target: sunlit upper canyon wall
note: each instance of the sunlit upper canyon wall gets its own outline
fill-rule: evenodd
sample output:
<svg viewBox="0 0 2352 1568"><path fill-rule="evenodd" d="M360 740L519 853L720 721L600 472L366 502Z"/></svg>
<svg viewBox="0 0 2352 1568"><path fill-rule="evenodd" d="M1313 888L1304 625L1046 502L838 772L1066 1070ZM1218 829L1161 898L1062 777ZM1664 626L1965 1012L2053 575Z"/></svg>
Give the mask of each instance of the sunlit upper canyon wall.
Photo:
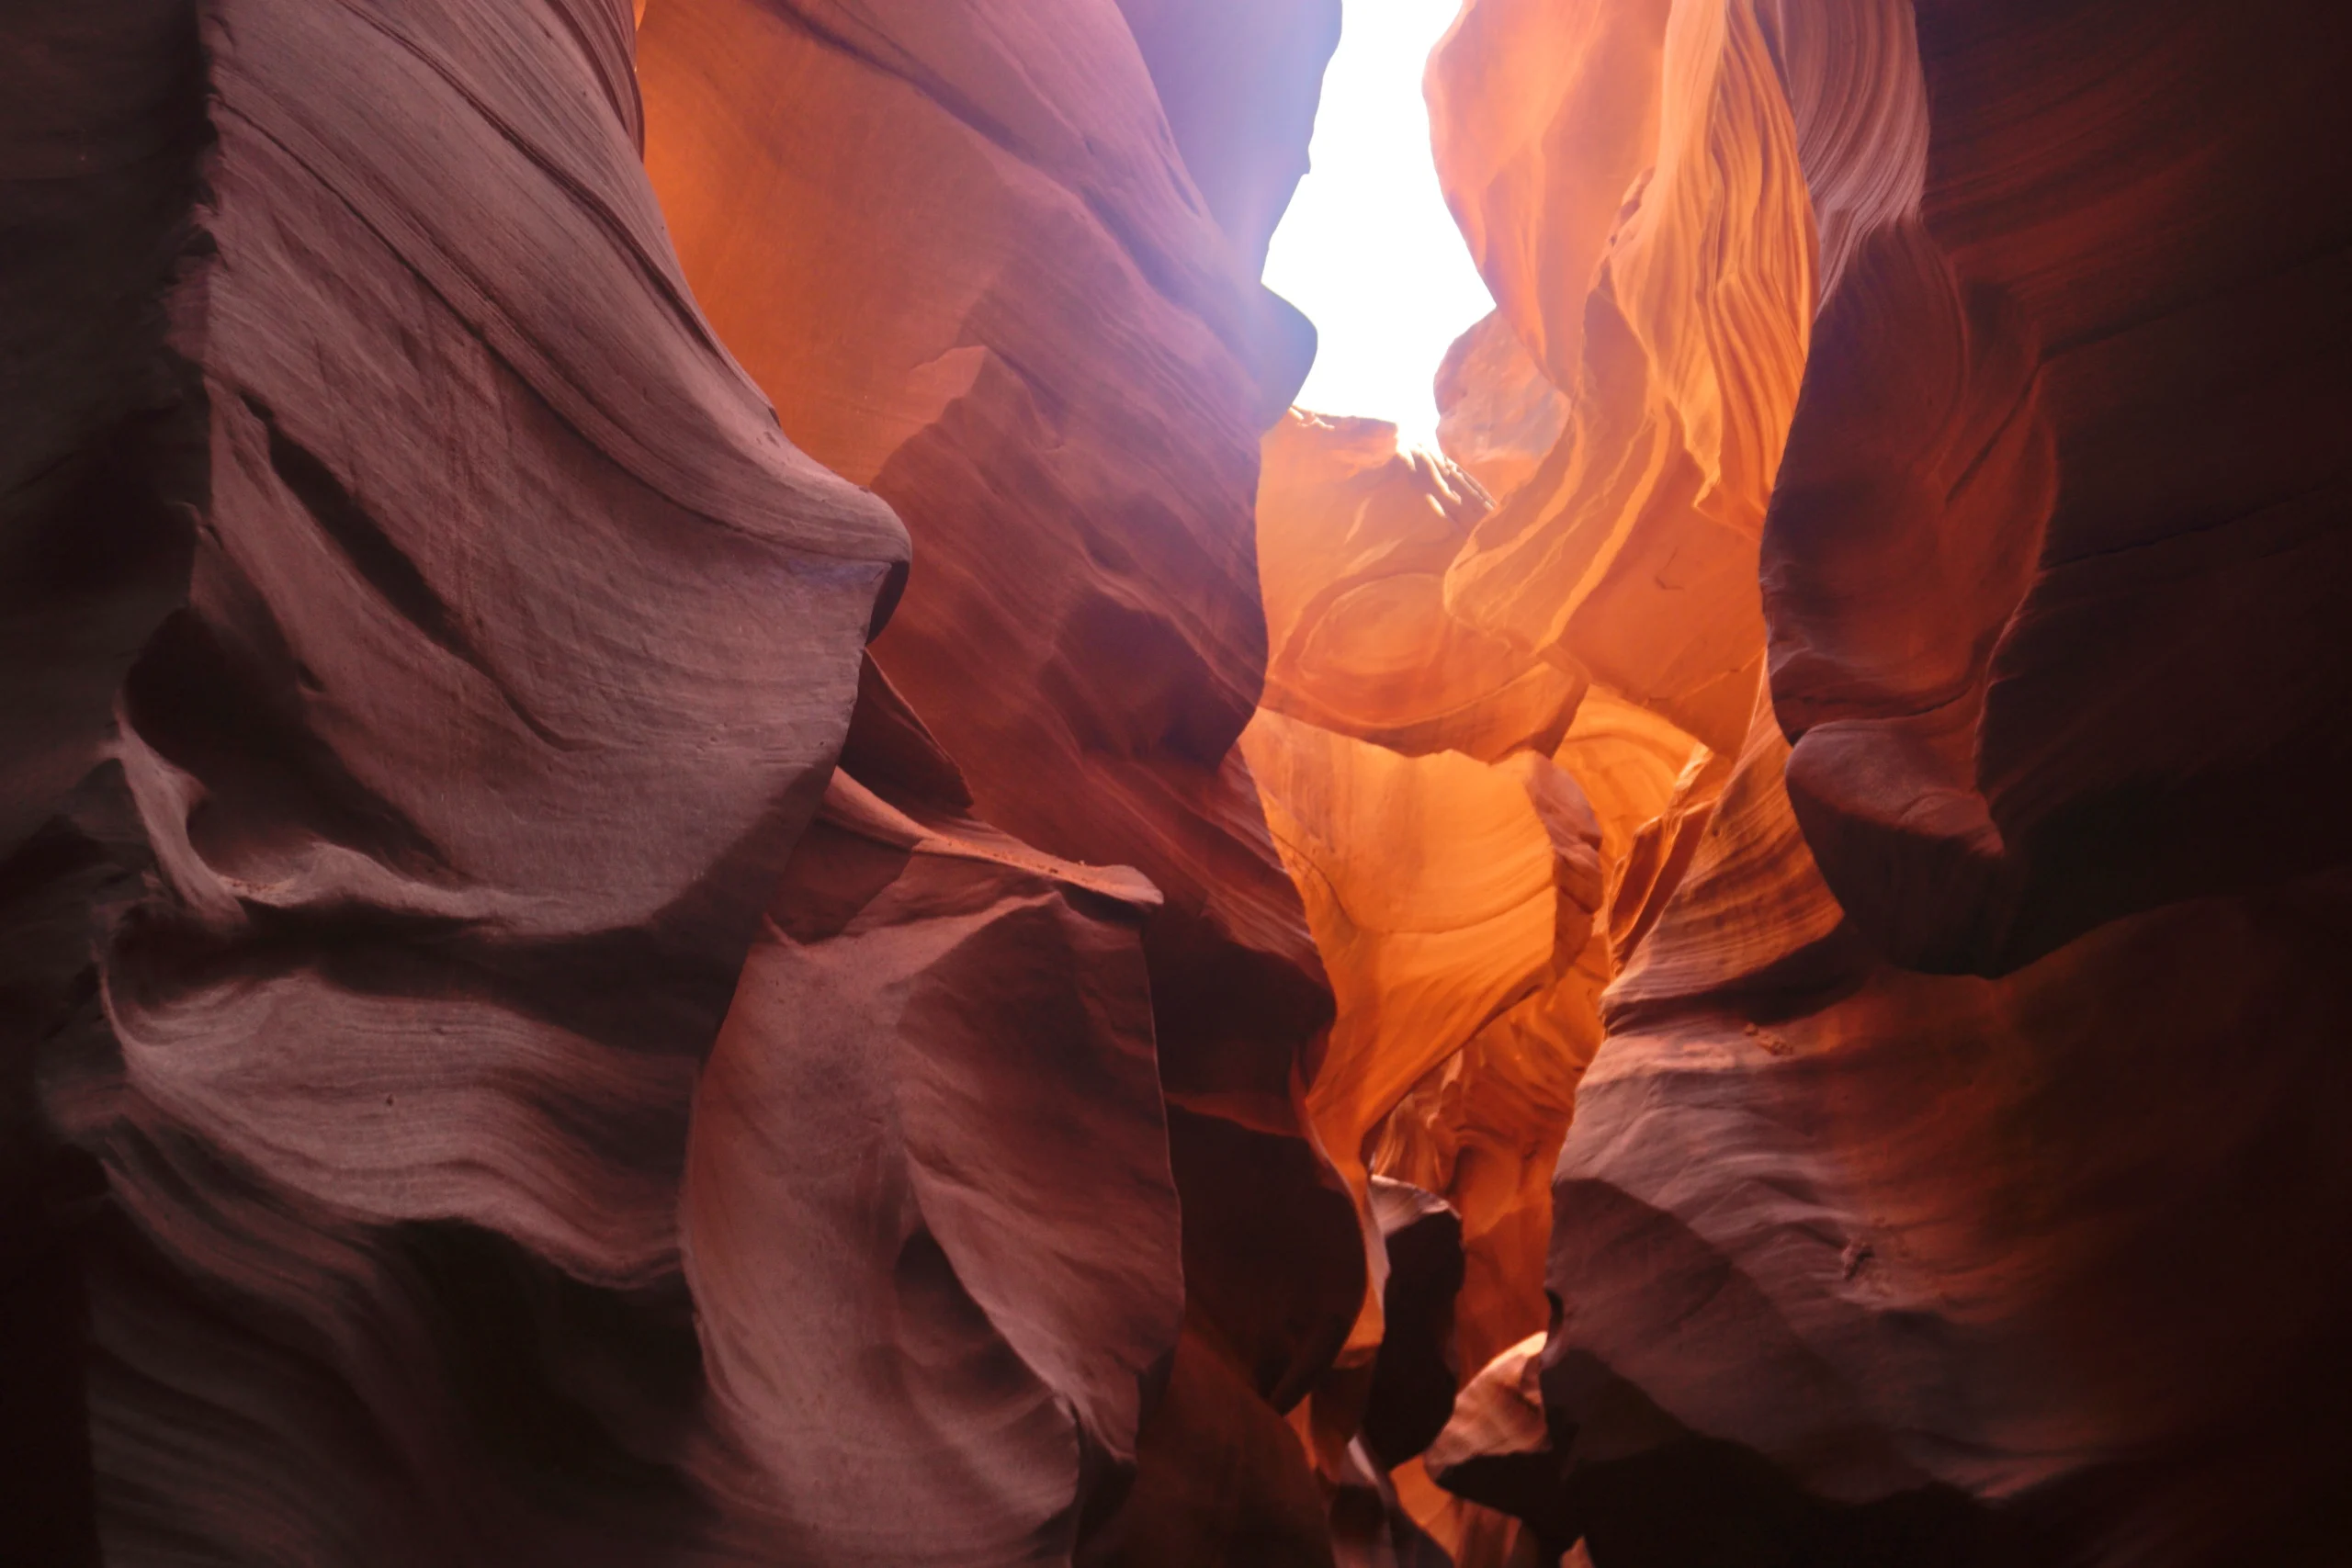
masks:
<svg viewBox="0 0 2352 1568"><path fill-rule="evenodd" d="M1314 328L1260 282L1342 20L1335 0L107 0L0 20L8 364L0 653L0 1560L32 1563L1003 1565L1718 1568L2324 1568L2352 1554L2352 1065L2346 603L2352 598L2352 14L2284 0L1467 0L1424 83L1439 178L1496 308L1435 367L1440 450L1400 449L1392 426L1295 408Z"/></svg>

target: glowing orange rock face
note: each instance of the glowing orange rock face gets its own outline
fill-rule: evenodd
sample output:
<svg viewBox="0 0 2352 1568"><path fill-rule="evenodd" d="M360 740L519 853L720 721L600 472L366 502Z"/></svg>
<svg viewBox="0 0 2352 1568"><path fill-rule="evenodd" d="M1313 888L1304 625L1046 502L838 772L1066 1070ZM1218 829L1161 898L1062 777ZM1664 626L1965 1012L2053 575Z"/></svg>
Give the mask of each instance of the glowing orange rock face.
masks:
<svg viewBox="0 0 2352 1568"><path fill-rule="evenodd" d="M1525 748L1547 752L1559 742L1586 682L1579 672L1525 656L1502 638L1473 629L1445 611L1442 575L1488 501L1459 470L1425 454L1399 454L1394 426L1368 420L1331 420L1294 411L1263 439L1258 515L1270 652L1263 707L1411 756L1449 750L1492 761Z"/></svg>
<svg viewBox="0 0 2352 1568"><path fill-rule="evenodd" d="M1483 0L1465 9L1430 60L1429 87L1440 174L1508 322L1568 400L1567 433L1521 489L1501 500L1448 572L1448 604L1467 623L1578 663L1602 683L1653 708L1719 750L1735 750L1748 716L1762 632L1756 597L1755 548L1804 359L1814 298L1815 247L1792 129L1763 29L1747 6L1539 6Z"/></svg>
<svg viewBox="0 0 2352 1568"><path fill-rule="evenodd" d="M1396 1550L1428 1528L1456 1549L1474 1537L1508 1551L1516 1527L1435 1494L1413 1458L1438 1427L1419 1425L1400 1388L1458 1378L1547 1322L1542 1290L1552 1167L1573 1109L1576 1083L1600 1036L1595 999L1606 978L1604 831L1566 761L1589 763L1612 807L1663 794L1692 744L1667 725L1660 757L1638 711L1600 701L1583 723L1584 675L1466 626L1445 609L1442 574L1489 503L1484 490L1442 458L1398 453L1393 426L1295 412L1264 437L1259 549L1272 645L1266 699L1240 741L1336 993L1337 1020L1302 1075L1307 1126L1352 1190L1365 1238L1367 1286L1350 1340L1300 1418L1343 1551ZM1443 1237L1407 1243L1382 1213L1397 1192L1416 1192L1443 1218ZM1456 1259L1437 1315L1420 1304L1430 1244ZM1474 379L1464 390L1472 407L1498 406Z"/></svg>
<svg viewBox="0 0 2352 1568"><path fill-rule="evenodd" d="M34 81L5 124L6 340L49 385L7 393L0 827L0 1304L37 1353L6 1379L0 1558L363 1563L1295 1563L2334 1568L2346 1535L2352 987L2345 428L2352 414L2352 16L2292 0L1470 0L1428 81L1449 197L1499 304L1442 367L1442 459L1374 424L1283 413L1309 340L1255 270L1302 158L1332 0L209 1L61 11L0 24Z"/></svg>
<svg viewBox="0 0 2352 1568"><path fill-rule="evenodd" d="M2312 639L2343 592L2340 454L2305 416L2341 404L2346 354L2287 345L2342 343L2342 295L2312 296L2346 243L2344 171L2309 150L2352 141L2320 75L2352 58L2343 19L2305 7L2134 10L2135 46L2111 57L2123 7L1913 7L1677 6L1664 17L1658 96L1619 96L1626 127L1656 118L1657 172L1632 180L1605 249L1593 249L1581 178L1513 184L1558 100L1481 101L1573 19L1584 49L1543 86L1551 95L1658 15L1645 6L1514 8L1481 0L1432 62L1431 95L1454 202L1509 317L1541 359L1575 341L1571 450L1477 527L1449 577L1447 606L1474 624L1568 650L1596 680L1709 742L1612 867L1607 925L1619 969L1560 1159L1548 1286L1564 1309L1532 1373L1500 1361L1430 1454L1441 1477L1528 1520L1552 1551L1585 1536L1597 1562L2228 1562L2246 1548L2316 1564L2341 1550L2329 1481L2347 1449L2336 1404L2352 1376L2325 1331L2352 1292L2333 1234L2352 1199L2343 1160L2313 1153L2309 1127L2344 1112L2345 1078L2318 1062L2346 1024L2341 815L2310 792L2336 764L2276 750L2333 746L2349 660ZM1608 619L1609 558L1720 558L1727 526L1753 543L1758 533L1771 675L1749 722L1664 672L1702 649L1737 651L1707 592L1633 623ZM1537 235L1597 260L1563 295L1534 287ZM1549 1428L1538 1434L1494 1385L1539 1390ZM2214 141L2177 122L2188 104L2230 127ZM2304 118L2252 111L2254 93L2312 107Z"/></svg>
<svg viewBox="0 0 2352 1568"><path fill-rule="evenodd" d="M1597 1030L1591 1008L1606 953L1593 940L1605 886L1601 831L1574 776L1555 761L1585 689L1583 677L1464 626L1444 609L1440 574L1487 506L1485 494L1441 458L1398 453L1393 426L1294 412L1265 437L1260 553L1273 647L1264 705L1241 740L1338 997L1338 1018L1306 1079L1306 1108L1317 1138L1363 1201L1374 1169L1456 1201L1470 1266L1455 1331L1472 1364L1541 1323L1542 1184ZM1368 1296L1352 1349L1366 1355L1379 1334L1376 1293Z"/></svg>
<svg viewBox="0 0 2352 1568"><path fill-rule="evenodd" d="M1588 299L1628 190L1657 159L1666 34L1673 0L1570 6L1538 0L1476 0L1465 6L1431 58L1426 84L1437 169L1457 222L1504 319L1555 388L1574 389L1580 378Z"/></svg>
<svg viewBox="0 0 2352 1568"><path fill-rule="evenodd" d="M1438 434L1441 449L1475 478L1490 497L1509 496L1521 488L1557 444L1566 422L1566 401L1527 353L1511 323L1498 311L1482 319L1453 344L1438 369L1431 388L1441 414Z"/></svg>
<svg viewBox="0 0 2352 1568"><path fill-rule="evenodd" d="M2233 1516L2289 1562L2324 1562L2344 1358L2318 1337L2352 1284L2318 1241L2346 1211L2343 1161L2313 1156L2288 1183L2319 1228L2234 1234L2222 1214L2258 1213L2277 1150L2311 1147L2296 1080L2338 1114L2343 1076L2315 1065L2348 1005L2324 953L2344 939L2341 812L2318 807L2352 661L2312 639L2344 591L2340 434L2342 290L2342 170L2315 204L2278 176L2346 129L2223 107L2259 79L2314 106L2352 47L2340 20L2286 5L2259 23L2193 5L2165 8L2128 63L2108 64L2112 31L2012 6L1900 6L1534 5L1474 0L1431 62L1429 89L1448 195L1500 306L1448 359L1442 438L1495 500L1382 513L1363 497L1416 482L1374 446L1310 470L1319 505L1271 483L1260 496L1268 604L1350 655L1293 663L1247 738L1340 998L1318 1125L1344 1139L1386 1103L1366 1168L1453 1197L1470 1238L1543 1212L1560 1323L1532 1359L1497 1276L1465 1275L1461 1338L1491 1321L1453 1429L1385 1495L1468 1563L1526 1549L1423 1479L1519 1515L1550 1552L1588 1538L1596 1560L1971 1562L2087 1541L2092 1561L2223 1562ZM1459 1170L1511 1076L1483 1032L1396 1100L1383 1066L1444 1033L1423 998L1476 1008L1510 950L1398 963L1337 916L1375 886L1419 895L1500 862L1463 755L1412 773L1445 774L1458 835L1338 831L1405 774L1376 636L1331 607L1378 603L1403 648L1473 650L1462 671L1546 667L1587 680L1566 736L1513 734L1477 756L1547 754L1585 785L1605 886L1584 968L1608 1036L1514 1103L1566 1136L1550 1204L1523 1190L1480 1207ZM2219 1061L2233 1011L2262 1042L2200 1115L2196 1063ZM1440 533L1460 537L1434 620L1419 577ZM2177 98L2230 122L2210 147L2154 107ZM1353 706L1311 709L1312 677L1329 670ZM2254 63L2292 35L2307 51L2283 74ZM2200 1466L2224 1430L2261 1457ZM1558 982L1536 993L1591 1038ZM1563 403L1556 444L1530 440Z"/></svg>
<svg viewBox="0 0 2352 1568"><path fill-rule="evenodd" d="M1755 17L1696 8L1492 6L1469 6L1430 66L1441 172L1502 308L1457 344L1441 377L1445 446L1479 481L1429 458L1396 456L1387 427L1295 415L1267 436L1258 520L1272 652L1266 702L1243 741L1336 988L1339 1016L1306 1087L1310 1119L1333 1160L1359 1187L1374 1171L1447 1197L1461 1215L1467 1269L1453 1323L1467 1372L1546 1325L1539 1264L1551 1231L1551 1171L1600 1031L1597 998L1651 928L1694 856L1755 709L1763 646L1755 550L1810 325L1814 251L1789 115ZM1512 1540L1400 1472L1399 1506L1462 1549L1501 1553ZM1352 1348L1368 1354L1381 1303L1369 1294ZM1317 1427L1329 1428L1335 1389L1317 1392ZM1325 1450L1322 1472L1344 1494L1340 1460Z"/></svg>
<svg viewBox="0 0 2352 1568"><path fill-rule="evenodd" d="M968 783L975 818L1069 862L1134 866L1161 895L1142 926L1159 1077L1170 1108L1162 1148L1182 1196L1186 1314L1175 1374L1122 1514L1092 1524L1133 1562L1259 1526L1313 1488L1280 1418L1343 1343L1363 1293L1364 1255L1345 1191L1307 1139L1292 1095L1300 1057L1330 1017L1323 970L1234 740L1259 700L1266 649L1251 527L1258 438L1305 373L1312 331L1256 280L1266 238L1297 174L1336 10L1327 3L1237 8L1229 28L1203 7L1084 1L772 5L743 0L650 0L638 37L650 169L697 296L796 443L891 503L922 557L872 653ZM1209 1517L1195 1478L1154 1472L1231 1450L1287 1456L1290 1470L1253 1465L1254 1489L1219 1488ZM1139 1439L1106 1427L1084 1433L1090 1484Z"/></svg>
<svg viewBox="0 0 2352 1568"><path fill-rule="evenodd" d="M687 271L730 348L769 392L795 441L893 503L924 552L875 655L966 774L983 818L1060 855L1137 865L1168 897L1147 939L1163 993L1160 1043L1171 1089L1285 1096L1289 1057L1326 1006L1301 921L1229 748L1260 692L1264 644L1250 525L1257 410L1283 401L1305 361L1295 314L1260 288L1193 197L1134 41L1109 5L817 7L812 21L744 0L654 0L639 39L649 118L648 161ZM904 220L879 220L870 193L887 188Z"/></svg>
<svg viewBox="0 0 2352 1568"><path fill-rule="evenodd" d="M1597 829L1573 781L1540 753L1522 752L1494 765L1448 751L1415 759L1262 712L1242 741L1269 807L1271 825L1306 899L1308 918L1334 985L1340 1014L1308 1082L1306 1103L1313 1129L1335 1164L1360 1190L1367 1177L1367 1140L1415 1085L1483 1036L1493 1051L1521 1028L1540 1037L1519 1047L1560 1057L1550 1099L1564 1101L1579 1057L1574 1034L1544 1036L1544 1010L1520 1007L1567 977L1586 947L1602 890ZM1377 1331L1376 1319L1364 1325L1366 1346Z"/></svg>

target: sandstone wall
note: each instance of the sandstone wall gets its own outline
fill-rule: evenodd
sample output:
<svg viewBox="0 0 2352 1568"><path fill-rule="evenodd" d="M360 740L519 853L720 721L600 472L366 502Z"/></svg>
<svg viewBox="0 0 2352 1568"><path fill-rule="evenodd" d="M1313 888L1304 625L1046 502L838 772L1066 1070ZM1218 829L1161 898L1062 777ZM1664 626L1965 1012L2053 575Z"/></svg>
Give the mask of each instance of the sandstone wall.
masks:
<svg viewBox="0 0 2352 1568"><path fill-rule="evenodd" d="M1342 17L1330 0L107 0L0 17L0 1558L45 1563L1230 1563L1376 1568L2333 1564L2347 1535L2347 1109L2346 439L2352 407L2352 22L2313 0L1466 0L1426 77L1439 174L1497 306L1438 367L1441 453L1399 450L1390 426L1294 409L1314 328L1260 283Z"/></svg>
<svg viewBox="0 0 2352 1568"><path fill-rule="evenodd" d="M2339 1105L2345 893L2331 794L2347 661L2321 607L2343 593L2340 296L2324 283L2344 247L2344 129L2321 78L2347 58L2340 23L2316 8L1793 6L1515 7L1481 0L1431 62L1438 143L1458 215L1527 351L1563 382L1581 443L1551 461L1617 483L1502 502L1450 572L1448 605L1472 621L1582 650L1612 581L1599 563L1648 529L1704 557L1736 535L1760 567L1761 602L1670 585L1695 619L1653 609L1641 621L1668 670L1758 610L1770 677L1736 747L1678 688L1590 665L1595 680L1692 728L1724 760L1631 853L1607 916L1622 961L1555 1178L1549 1287L1563 1313L1534 1363L1440 1443L1440 1472L1607 1562L2330 1562L2340 1553L2344 1276L2332 1235L2347 1189L2321 1133ZM1615 142L1586 139L1582 174L1536 179L1566 130L1602 112L1657 145L1604 228ZM1576 61L1527 91L1499 89L1534 51L1566 47ZM1629 54L1657 62L1654 97L1626 87ZM1575 280L1528 257L1576 248Z"/></svg>

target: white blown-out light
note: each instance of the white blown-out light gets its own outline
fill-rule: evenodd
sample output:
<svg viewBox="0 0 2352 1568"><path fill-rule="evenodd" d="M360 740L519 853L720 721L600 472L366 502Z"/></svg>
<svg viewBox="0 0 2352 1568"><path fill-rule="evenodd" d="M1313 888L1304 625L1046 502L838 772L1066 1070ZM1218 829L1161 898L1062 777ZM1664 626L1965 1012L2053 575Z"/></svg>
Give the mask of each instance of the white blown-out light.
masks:
<svg viewBox="0 0 2352 1568"><path fill-rule="evenodd" d="M1460 0L1345 0L1341 39L1326 75L1310 151L1312 165L1272 240L1263 278L1312 319L1319 333L1318 355L1296 402L1315 412L1392 420L1406 443L1430 444L1437 421L1431 380L1450 342L1493 306L1440 193L1419 82L1427 56L1453 17Z"/></svg>

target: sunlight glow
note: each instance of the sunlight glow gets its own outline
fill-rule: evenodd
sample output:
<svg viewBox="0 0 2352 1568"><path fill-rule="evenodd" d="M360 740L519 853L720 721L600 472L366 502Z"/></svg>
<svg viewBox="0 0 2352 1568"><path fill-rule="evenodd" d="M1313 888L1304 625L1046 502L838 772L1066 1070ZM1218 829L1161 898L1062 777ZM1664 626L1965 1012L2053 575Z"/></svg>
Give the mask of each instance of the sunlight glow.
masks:
<svg viewBox="0 0 2352 1568"><path fill-rule="evenodd" d="M1312 165L1273 238L1264 276L1267 285L1298 306L1319 329L1319 352L1296 403L1319 412L1372 416L1395 422L1407 443L1431 443L1437 418L1430 381L1451 341L1493 307L1439 190L1419 81L1427 56L1458 9L1459 0L1345 0L1341 39L1327 73L1310 150Z"/></svg>

